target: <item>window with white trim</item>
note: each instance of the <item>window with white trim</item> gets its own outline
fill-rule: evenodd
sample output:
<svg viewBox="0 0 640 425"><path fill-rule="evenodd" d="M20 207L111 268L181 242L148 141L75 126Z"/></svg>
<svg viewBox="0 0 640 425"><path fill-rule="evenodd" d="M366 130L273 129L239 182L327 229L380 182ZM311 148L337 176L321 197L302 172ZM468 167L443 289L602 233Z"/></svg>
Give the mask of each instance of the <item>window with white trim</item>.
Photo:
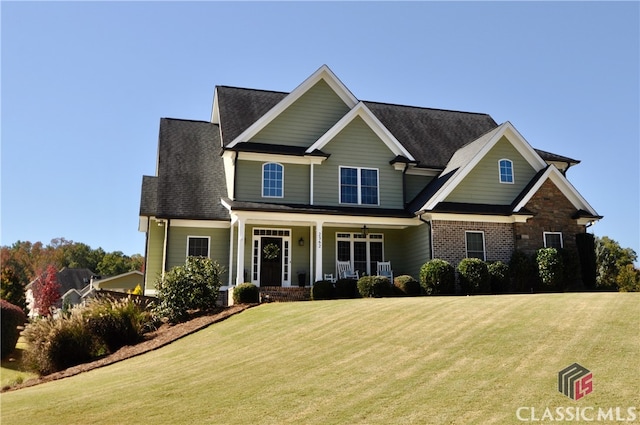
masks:
<svg viewBox="0 0 640 425"><path fill-rule="evenodd" d="M209 251L210 237L205 237L187 236L187 257L209 257Z"/></svg>
<svg viewBox="0 0 640 425"><path fill-rule="evenodd" d="M283 175L284 173L282 164L277 163L265 163L262 167L262 173L263 177L262 182L262 197L272 197L283 198Z"/></svg>
<svg viewBox="0 0 640 425"><path fill-rule="evenodd" d="M377 273L377 261L384 261L384 239L383 234L371 234L363 235L360 233L336 233L336 257L337 261L348 261L352 264L352 269L359 271L361 277L364 273L371 275Z"/></svg>
<svg viewBox="0 0 640 425"><path fill-rule="evenodd" d="M543 232L544 242L544 248L554 248L559 249L563 248L562 232Z"/></svg>
<svg viewBox="0 0 640 425"><path fill-rule="evenodd" d="M343 204L372 205L378 205L379 201L378 169L374 169L357 167L339 167L340 198L339 202Z"/></svg>
<svg viewBox="0 0 640 425"><path fill-rule="evenodd" d="M499 159L499 179L500 183L514 184L513 162L508 159Z"/></svg>
<svg viewBox="0 0 640 425"><path fill-rule="evenodd" d="M466 253L467 258L477 258L485 261L486 257L485 253L484 232L480 231L465 231Z"/></svg>

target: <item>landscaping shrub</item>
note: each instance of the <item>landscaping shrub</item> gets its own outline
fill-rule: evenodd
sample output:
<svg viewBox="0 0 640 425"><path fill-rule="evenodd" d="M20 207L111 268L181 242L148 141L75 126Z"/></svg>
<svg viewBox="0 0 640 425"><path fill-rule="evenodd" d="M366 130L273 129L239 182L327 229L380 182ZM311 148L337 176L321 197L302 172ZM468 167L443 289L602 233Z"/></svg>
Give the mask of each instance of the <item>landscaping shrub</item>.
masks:
<svg viewBox="0 0 640 425"><path fill-rule="evenodd" d="M25 365L43 376L90 360L106 353L106 347L102 345L96 336L91 333L84 317L78 309L74 309L65 318L58 318L48 317L37 320L26 327L24 334L28 347L24 357Z"/></svg>
<svg viewBox="0 0 640 425"><path fill-rule="evenodd" d="M538 273L542 282L543 288L547 290L558 290L562 288L564 273L564 266L561 254L556 248L540 248L536 254L536 261L538 268Z"/></svg>
<svg viewBox="0 0 640 425"><path fill-rule="evenodd" d="M176 266L166 273L164 279L160 279L156 285L159 302L157 309L158 313L173 322L178 322L186 318L190 310L206 310L212 308L216 305L219 289L222 283L221 276L224 270L217 262L205 257L188 257L185 266Z"/></svg>
<svg viewBox="0 0 640 425"><path fill-rule="evenodd" d="M337 298L346 299L357 298L360 296L358 290L357 283L356 279L338 279L335 284L334 296Z"/></svg>
<svg viewBox="0 0 640 425"><path fill-rule="evenodd" d="M82 313L86 318L89 331L106 345L107 350L111 353L116 351L123 346L136 344L141 341L147 325L151 320L150 313L146 313L140 304L131 299L127 298L116 300L106 299L95 300L88 304Z"/></svg>
<svg viewBox="0 0 640 425"><path fill-rule="evenodd" d="M539 285L539 279L535 262L532 257L529 256L522 251L516 250L513 253L509 263L510 276L512 280L512 288L514 292L533 292Z"/></svg>
<svg viewBox="0 0 640 425"><path fill-rule="evenodd" d="M496 261L488 264L488 270L490 277L490 285L492 293L500 294L507 293L509 289L509 266L505 263L501 261Z"/></svg>
<svg viewBox="0 0 640 425"><path fill-rule="evenodd" d="M0 299L0 323L1 327L0 334L0 357L3 358L12 353L15 348L20 335L20 331L18 327L23 325L27 322L27 318L23 310L19 307L5 300Z"/></svg>
<svg viewBox="0 0 640 425"><path fill-rule="evenodd" d="M477 258L464 258L458 265L457 269L459 273L461 286L464 293L469 294L485 294L490 292L490 276L487 264L484 261Z"/></svg>
<svg viewBox="0 0 640 425"><path fill-rule="evenodd" d="M409 275L402 275L394 278L393 286L396 288L398 293L403 296L416 296L421 294L421 287L419 282Z"/></svg>
<svg viewBox="0 0 640 425"><path fill-rule="evenodd" d="M447 294L453 294L455 287L455 268L445 260L437 259L432 259L423 265L420 270L420 284L428 295Z"/></svg>
<svg viewBox="0 0 640 425"><path fill-rule="evenodd" d="M311 289L311 300L328 300L333 298L334 287L332 282L324 280L315 282L315 283Z"/></svg>
<svg viewBox="0 0 640 425"><path fill-rule="evenodd" d="M593 234L587 233L580 233L576 235L576 243L578 252L582 281L586 289L595 289L596 285L597 267L595 244L595 238Z"/></svg>
<svg viewBox="0 0 640 425"><path fill-rule="evenodd" d="M389 278L382 276L377 276L362 276L357 282L357 287L359 292L362 297L381 297L390 295L392 292L391 284Z"/></svg>
<svg viewBox="0 0 640 425"><path fill-rule="evenodd" d="M233 300L234 304L244 304L259 303L259 299L260 295L259 288L255 285L251 283L246 282L238 285L234 288L233 293Z"/></svg>

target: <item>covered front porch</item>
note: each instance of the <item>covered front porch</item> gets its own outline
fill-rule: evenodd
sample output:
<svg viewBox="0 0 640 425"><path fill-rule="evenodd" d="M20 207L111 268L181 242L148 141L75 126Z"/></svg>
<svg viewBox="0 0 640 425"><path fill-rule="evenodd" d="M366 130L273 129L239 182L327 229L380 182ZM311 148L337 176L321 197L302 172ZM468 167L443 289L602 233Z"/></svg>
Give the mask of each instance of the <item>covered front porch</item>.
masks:
<svg viewBox="0 0 640 425"><path fill-rule="evenodd" d="M273 211L252 211L230 208L231 218L229 269L229 286L249 282L261 287L286 287L309 286L329 275L338 278L337 261L348 261L353 269L358 271L360 276L376 274L378 261L390 261L398 272L415 273L428 256L430 243L428 225L416 218L410 217L362 215L358 216L318 214L304 214L299 212Z"/></svg>

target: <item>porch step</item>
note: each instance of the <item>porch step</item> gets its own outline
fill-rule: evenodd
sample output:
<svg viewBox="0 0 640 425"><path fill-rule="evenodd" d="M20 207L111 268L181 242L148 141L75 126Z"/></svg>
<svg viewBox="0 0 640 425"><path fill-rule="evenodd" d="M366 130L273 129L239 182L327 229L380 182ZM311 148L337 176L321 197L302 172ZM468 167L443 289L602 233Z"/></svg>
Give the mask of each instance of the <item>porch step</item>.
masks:
<svg viewBox="0 0 640 425"><path fill-rule="evenodd" d="M310 300L310 296L311 288L289 287L265 286L260 288L260 298L261 302L281 302L304 301Z"/></svg>

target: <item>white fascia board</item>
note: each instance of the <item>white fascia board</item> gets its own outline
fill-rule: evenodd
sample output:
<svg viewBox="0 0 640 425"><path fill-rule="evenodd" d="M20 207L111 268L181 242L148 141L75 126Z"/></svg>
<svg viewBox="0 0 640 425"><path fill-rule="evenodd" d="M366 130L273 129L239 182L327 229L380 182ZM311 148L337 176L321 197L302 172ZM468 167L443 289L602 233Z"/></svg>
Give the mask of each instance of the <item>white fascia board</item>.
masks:
<svg viewBox="0 0 640 425"><path fill-rule="evenodd" d="M220 120L218 102L218 90L216 86L214 93L214 97L213 101L211 119L211 123L216 124L220 124Z"/></svg>
<svg viewBox="0 0 640 425"><path fill-rule="evenodd" d="M567 179L554 165L550 165L546 172L540 177L536 183L515 207L514 212L520 211L538 191L547 179L551 179L551 180L576 209L584 209L594 216L598 216L597 212L591 206L580 194L575 188Z"/></svg>
<svg viewBox="0 0 640 425"><path fill-rule="evenodd" d="M406 172L407 175L430 176L432 177L437 176L442 172L442 169L428 168L418 168L414 165L410 163L409 167Z"/></svg>
<svg viewBox="0 0 640 425"><path fill-rule="evenodd" d="M337 226L344 226L348 227L365 225L380 228L404 228L419 225L421 222L416 218L385 217L320 214L289 213L277 212L255 211L243 211L233 211L234 215L245 220L249 224L274 225L281 225L285 224L290 225L313 225L318 222L322 222L326 227Z"/></svg>
<svg viewBox="0 0 640 425"><path fill-rule="evenodd" d="M260 118L231 142L227 146L231 148L240 143L251 139L261 130L296 101L320 80L324 80L345 103L349 108L353 108L359 101L353 95L326 65L323 65L315 72L264 115Z"/></svg>
<svg viewBox="0 0 640 425"><path fill-rule="evenodd" d="M309 154L317 149L320 150L336 136L342 130L357 117L362 118L369 127L385 144L395 155L400 155L404 156L410 160L415 162L415 159L389 131L378 119L363 102L360 102L346 114L324 134L311 146L306 150Z"/></svg>
<svg viewBox="0 0 640 425"><path fill-rule="evenodd" d="M238 152L238 159L241 160L265 162L277 162L289 164L320 164L327 158L313 155L298 156L278 154L248 152Z"/></svg>
<svg viewBox="0 0 640 425"><path fill-rule="evenodd" d="M473 222L496 223L504 223L508 224L517 223L524 223L529 219L533 217L533 215L516 215L504 216L496 215L474 214L437 213L425 213L420 215L428 221L452 221Z"/></svg>
<svg viewBox="0 0 640 425"><path fill-rule="evenodd" d="M199 220L177 219L171 219L171 227L201 228L215 229L213 228L221 229L230 228L230 221Z"/></svg>
<svg viewBox="0 0 640 425"><path fill-rule="evenodd" d="M509 140L514 148L518 151L537 172L546 167L546 163L535 151L510 122L507 121L499 126L494 133L485 144L468 163L458 169L453 177L446 182L431 199L431 200L420 209L431 210L440 202L444 201L448 195L452 192L495 145L504 136Z"/></svg>

